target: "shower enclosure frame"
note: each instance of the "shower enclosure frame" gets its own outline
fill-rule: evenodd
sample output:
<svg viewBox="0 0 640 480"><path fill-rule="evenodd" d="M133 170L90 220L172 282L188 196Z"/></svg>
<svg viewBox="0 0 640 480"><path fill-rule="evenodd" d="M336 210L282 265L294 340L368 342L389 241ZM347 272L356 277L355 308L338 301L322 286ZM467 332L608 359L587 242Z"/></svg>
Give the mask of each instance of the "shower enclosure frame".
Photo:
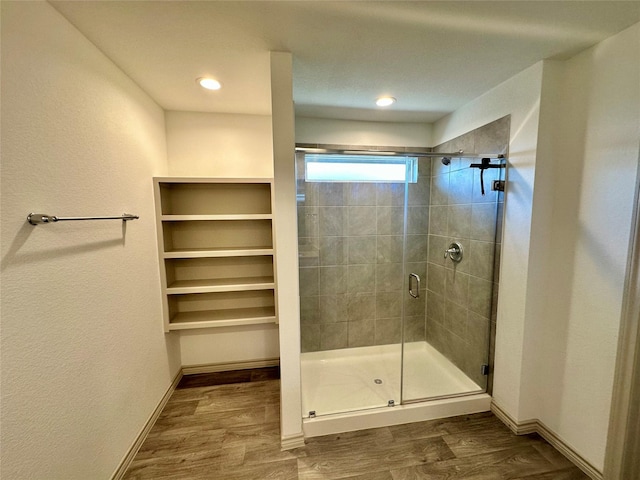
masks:
<svg viewBox="0 0 640 480"><path fill-rule="evenodd" d="M401 349L400 360L400 402L395 404L393 409L377 408L344 412L303 419L305 436L313 436L363 428L362 418L368 418L367 427L378 426L414 421L489 410L491 396L487 394L487 384L482 392L443 395L439 397L416 398L406 399L404 393L405 329L405 313L403 300ZM409 151L392 151L381 148L353 150L338 146L298 145L296 152L345 154L414 156L424 158L440 157L445 165L454 159L499 159L499 164L488 168L504 167L504 155L466 153L461 150L453 152ZM406 263L408 215L408 202L409 190L405 181L403 215L403 278L407 278ZM488 165L489 160L483 160L482 164L476 164L472 166ZM420 286L418 286L418 296L420 293ZM479 171L484 174L484 168Z"/></svg>

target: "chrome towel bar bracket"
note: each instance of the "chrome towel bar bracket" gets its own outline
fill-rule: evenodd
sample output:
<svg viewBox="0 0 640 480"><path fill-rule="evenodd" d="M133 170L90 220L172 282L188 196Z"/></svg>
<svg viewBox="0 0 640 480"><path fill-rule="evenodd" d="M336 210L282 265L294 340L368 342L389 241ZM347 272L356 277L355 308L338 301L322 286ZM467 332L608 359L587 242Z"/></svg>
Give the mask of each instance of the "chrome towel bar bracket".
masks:
<svg viewBox="0 0 640 480"><path fill-rule="evenodd" d="M139 219L139 216L131 214L125 213L119 216L105 216L83 217L60 217L52 215L34 213L30 213L27 217L28 224L35 225L53 223L61 221L73 221L96 220L119 220L126 221Z"/></svg>

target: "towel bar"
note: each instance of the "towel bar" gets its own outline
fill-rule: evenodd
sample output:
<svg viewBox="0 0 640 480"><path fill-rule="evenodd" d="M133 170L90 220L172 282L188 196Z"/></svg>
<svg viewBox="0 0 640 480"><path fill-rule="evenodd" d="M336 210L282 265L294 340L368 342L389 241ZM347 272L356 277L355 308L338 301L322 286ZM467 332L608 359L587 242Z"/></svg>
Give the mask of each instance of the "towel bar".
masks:
<svg viewBox="0 0 640 480"><path fill-rule="evenodd" d="M44 214L30 213L27 217L28 222L32 225L51 223L62 221L73 221L96 220L119 220L126 221L138 219L140 216L125 213L120 216L105 216L83 217L61 217Z"/></svg>

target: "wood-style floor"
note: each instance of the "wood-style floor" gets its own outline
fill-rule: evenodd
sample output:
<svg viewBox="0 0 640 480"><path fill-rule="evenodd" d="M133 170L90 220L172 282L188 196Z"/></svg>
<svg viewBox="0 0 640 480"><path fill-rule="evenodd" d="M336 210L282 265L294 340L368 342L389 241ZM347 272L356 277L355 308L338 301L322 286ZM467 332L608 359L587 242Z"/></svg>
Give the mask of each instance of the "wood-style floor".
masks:
<svg viewBox="0 0 640 480"><path fill-rule="evenodd" d="M446 480L462 479L481 480L504 479L539 480L576 480L589 478L537 435L515 436L492 414L485 413L313 438L308 439L305 447L283 452L280 448L279 425L279 382L275 369L185 377L171 398L125 475L125 479L194 479L251 480L273 479L288 480L316 480L340 479L363 480Z"/></svg>

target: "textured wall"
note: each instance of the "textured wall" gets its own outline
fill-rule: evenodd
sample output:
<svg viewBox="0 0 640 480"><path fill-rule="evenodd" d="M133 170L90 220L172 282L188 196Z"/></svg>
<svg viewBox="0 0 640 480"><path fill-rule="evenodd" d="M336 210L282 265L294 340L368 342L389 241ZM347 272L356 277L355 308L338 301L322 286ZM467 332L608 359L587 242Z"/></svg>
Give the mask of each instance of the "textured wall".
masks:
<svg viewBox="0 0 640 480"><path fill-rule="evenodd" d="M427 123L395 123L389 122L340 120L319 118L296 117L296 143L336 144L351 145L411 147L423 147L431 145L432 125Z"/></svg>
<svg viewBox="0 0 640 480"><path fill-rule="evenodd" d="M179 367L179 354L174 336L165 336L162 329L151 176L167 173L163 111L46 2L2 2L2 224L2 363L1 386L2 401L1 478L74 479L107 478L111 476L169 386ZM137 221L71 222L31 227L24 220L30 211L60 215L116 215L127 211L141 216Z"/></svg>
<svg viewBox="0 0 640 480"><path fill-rule="evenodd" d="M176 176L250 177L269 178L273 177L272 133L271 116L234 114L167 111L166 115L167 151L169 166L169 175Z"/></svg>
<svg viewBox="0 0 640 480"><path fill-rule="evenodd" d="M628 247L633 191L638 159L638 54L640 25L636 25L565 62L544 62L533 66L436 123L433 130L438 143L504 115L511 114L508 185L506 194L497 324L494 401L519 422L537 418L598 470L603 466L624 279L624 264Z"/></svg>
<svg viewBox="0 0 640 480"><path fill-rule="evenodd" d="M527 354L523 363L524 380L529 390L522 403L527 417L537 418L575 449L598 469L603 468L611 401L635 187L640 151L640 23L564 62L552 62L544 67L555 75L545 76L541 117L550 123L539 139L539 150L551 145L537 161L541 173L551 180L539 194L537 172L535 196L544 195L552 204L549 216L545 210L533 214L540 216L540 227L531 233L537 237L546 233L548 242L531 251L533 261L546 267L531 289L528 301L541 307L527 322L526 339Z"/></svg>

